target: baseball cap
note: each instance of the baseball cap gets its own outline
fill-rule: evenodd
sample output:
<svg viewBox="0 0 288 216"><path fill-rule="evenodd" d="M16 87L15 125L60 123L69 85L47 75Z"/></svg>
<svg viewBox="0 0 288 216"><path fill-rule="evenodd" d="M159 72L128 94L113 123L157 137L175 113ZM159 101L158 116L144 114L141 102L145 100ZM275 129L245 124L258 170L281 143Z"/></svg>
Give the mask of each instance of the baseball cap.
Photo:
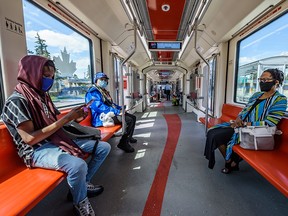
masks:
<svg viewBox="0 0 288 216"><path fill-rule="evenodd" d="M101 72L97 72L95 77L95 81L96 83L97 79L104 78L109 79L107 75L105 73Z"/></svg>

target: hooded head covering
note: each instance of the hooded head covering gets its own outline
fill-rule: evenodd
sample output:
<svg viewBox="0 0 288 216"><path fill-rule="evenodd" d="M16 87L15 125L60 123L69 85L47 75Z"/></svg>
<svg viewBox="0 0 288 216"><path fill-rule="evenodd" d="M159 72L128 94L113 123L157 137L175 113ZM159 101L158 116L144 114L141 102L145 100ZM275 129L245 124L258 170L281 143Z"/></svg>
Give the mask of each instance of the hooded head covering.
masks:
<svg viewBox="0 0 288 216"><path fill-rule="evenodd" d="M41 129L57 121L56 110L48 93L42 90L42 70L45 65L54 66L54 63L50 60L44 57L32 55L29 55L22 58L19 62L19 70L17 79L19 83L15 88L15 90L23 95L27 99L29 107L30 112L34 126L35 130ZM84 153L82 151L65 133L62 129L60 129L47 138L64 150L76 156L82 157Z"/></svg>

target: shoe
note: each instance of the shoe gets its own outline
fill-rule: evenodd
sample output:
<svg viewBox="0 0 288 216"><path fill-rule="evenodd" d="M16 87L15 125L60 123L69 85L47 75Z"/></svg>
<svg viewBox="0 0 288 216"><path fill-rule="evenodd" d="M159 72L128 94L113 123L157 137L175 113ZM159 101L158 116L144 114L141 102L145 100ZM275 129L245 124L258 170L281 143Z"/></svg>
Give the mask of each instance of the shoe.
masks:
<svg viewBox="0 0 288 216"><path fill-rule="evenodd" d="M133 147L131 147L131 145L127 142L121 142L116 146L121 149L127 153L131 153L135 151Z"/></svg>
<svg viewBox="0 0 288 216"><path fill-rule="evenodd" d="M87 183L87 197L89 198L94 197L99 195L104 191L104 187L100 185L94 185L91 183ZM71 192L69 189L67 196L67 200L72 202L73 201L73 197Z"/></svg>
<svg viewBox="0 0 288 216"><path fill-rule="evenodd" d="M131 143L136 143L137 141L137 139L136 139L132 137L131 137L129 141Z"/></svg>
<svg viewBox="0 0 288 216"><path fill-rule="evenodd" d="M93 185L92 183L88 182L87 185L87 195L90 199L90 197L94 197L99 195L104 191L104 187L100 185Z"/></svg>
<svg viewBox="0 0 288 216"><path fill-rule="evenodd" d="M237 163L232 160L230 162L226 162L225 164L225 168L224 168L220 171L225 174L228 174L232 172L233 171L239 171L239 163ZM232 166L232 162L233 162L237 165Z"/></svg>
<svg viewBox="0 0 288 216"><path fill-rule="evenodd" d="M95 213L87 197L85 199L78 203L80 204L77 205L73 205L73 210L77 216L95 216Z"/></svg>

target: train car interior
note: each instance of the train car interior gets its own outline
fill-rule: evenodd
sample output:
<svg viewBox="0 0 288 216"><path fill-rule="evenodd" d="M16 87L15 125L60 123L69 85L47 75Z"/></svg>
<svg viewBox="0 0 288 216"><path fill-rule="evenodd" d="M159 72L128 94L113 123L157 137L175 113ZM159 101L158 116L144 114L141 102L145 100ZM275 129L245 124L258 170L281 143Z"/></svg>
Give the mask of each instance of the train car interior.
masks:
<svg viewBox="0 0 288 216"><path fill-rule="evenodd" d="M63 118L74 108L84 104L86 93L95 83L97 71L105 73L109 79L107 88L114 103L127 108L127 113L133 114L137 119L133 137L138 140L131 144L134 152L128 153L119 148L120 138L126 130L126 123L112 128L101 126L102 139L110 143L111 151L93 178L91 183L105 187L101 195L89 199L97 216L202 216L244 216L272 215L283 216L288 214L288 146L287 119L282 119L279 124L282 134L280 138L275 138L276 149L264 153L260 158L252 152L246 153L236 146L235 150L241 157L240 170L225 175L220 171L226 164L219 150L215 151L215 168L209 169L204 154L207 131L217 124L234 120L255 92L260 91L259 77L267 68L277 68L284 72L284 81L278 92L288 97L288 2L284 0L139 0L0 0L0 117L6 100L17 85L18 63L24 55L40 55L52 60L56 65L54 83L48 93ZM67 200L68 186L63 172L46 173L39 168L29 170L19 158L11 137L4 123L0 118L0 146L4 146L0 153L0 215L54 216L73 215L72 202ZM93 111L81 124L92 126ZM19 193L24 193L27 199Z"/></svg>

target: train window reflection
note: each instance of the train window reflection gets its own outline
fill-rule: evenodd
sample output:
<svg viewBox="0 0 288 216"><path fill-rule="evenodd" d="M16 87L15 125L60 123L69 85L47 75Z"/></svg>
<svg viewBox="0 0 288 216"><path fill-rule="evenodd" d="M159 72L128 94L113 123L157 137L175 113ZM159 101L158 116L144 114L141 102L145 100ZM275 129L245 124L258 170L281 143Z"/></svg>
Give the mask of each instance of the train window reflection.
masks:
<svg viewBox="0 0 288 216"><path fill-rule="evenodd" d="M37 6L26 0L23 0L23 7L27 47L27 54L38 55L48 57L54 61L57 69L54 83L49 92L53 101L58 108L85 102L84 101L85 94L91 84L91 41L76 31Z"/></svg>
<svg viewBox="0 0 288 216"><path fill-rule="evenodd" d="M288 46L286 39L288 36L288 12L272 22L242 40L238 42L238 65L237 69L235 101L241 103L246 103L253 93L259 90L259 85L257 79L266 68L277 68L281 70L285 73L285 78L283 86L278 90L285 95L288 96Z"/></svg>

